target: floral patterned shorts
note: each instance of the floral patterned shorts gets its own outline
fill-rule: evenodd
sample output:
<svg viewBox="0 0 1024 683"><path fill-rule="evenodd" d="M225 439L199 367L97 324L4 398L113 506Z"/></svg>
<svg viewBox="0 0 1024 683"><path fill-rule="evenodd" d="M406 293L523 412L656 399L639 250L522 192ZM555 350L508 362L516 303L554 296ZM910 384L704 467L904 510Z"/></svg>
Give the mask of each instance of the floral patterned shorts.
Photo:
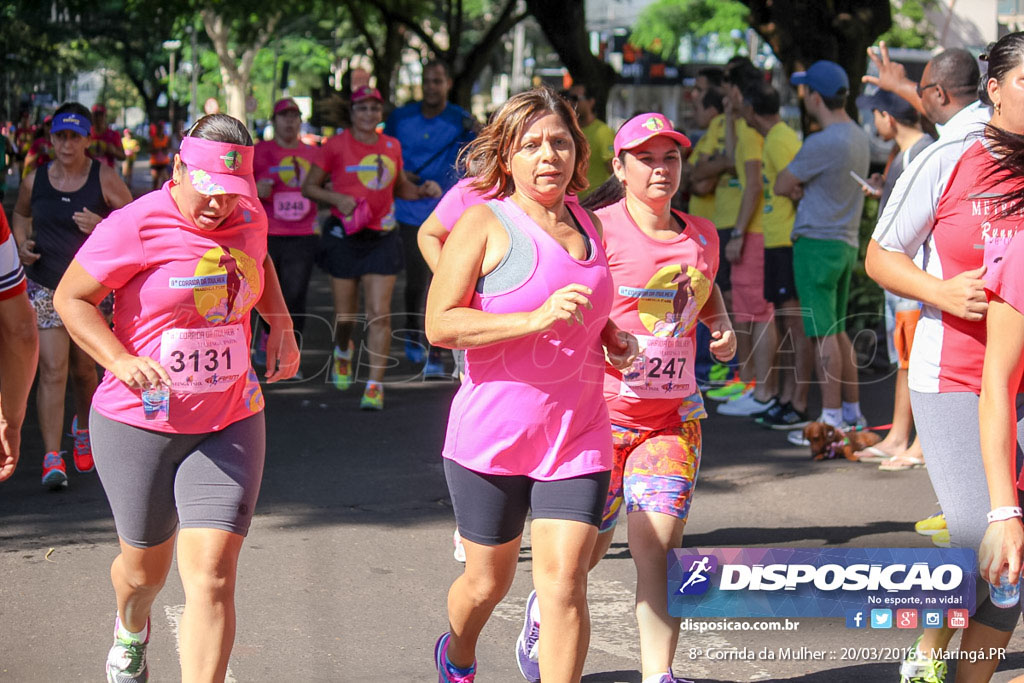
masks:
<svg viewBox="0 0 1024 683"><path fill-rule="evenodd" d="M36 314L37 320L37 328L42 329L51 329L65 327L63 322L53 305L54 290L45 287L30 279L27 283L27 294ZM100 304L98 308L105 317L109 319L113 309L113 299L111 293Z"/></svg>

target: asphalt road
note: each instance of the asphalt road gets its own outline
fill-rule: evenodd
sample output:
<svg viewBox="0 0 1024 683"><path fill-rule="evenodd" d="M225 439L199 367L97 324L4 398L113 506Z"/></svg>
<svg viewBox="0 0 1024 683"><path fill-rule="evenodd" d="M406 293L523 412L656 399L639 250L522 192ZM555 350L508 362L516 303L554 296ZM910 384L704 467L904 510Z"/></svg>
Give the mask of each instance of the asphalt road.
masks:
<svg viewBox="0 0 1024 683"><path fill-rule="evenodd" d="M328 298L327 281L318 273L314 282L314 307L302 364L306 380L267 388L268 452L262 492L251 531L242 554L238 590L238 632L230 666L229 681L436 682L431 656L434 640L446 628L445 595L462 567L451 558L453 518L439 456L453 383L425 383L395 347L383 413L360 413L358 388L341 394L326 383ZM109 509L96 475L71 472L69 489L52 494L39 486L41 444L31 411L20 466L12 479L0 486L0 681L35 682L100 681L116 608L107 572L118 547ZM702 469L684 544L688 546L929 547L929 540L912 533L913 522L937 510L925 470L883 474L872 466L837 461L813 463L779 433L764 431L743 419L715 417L706 421ZM792 680L812 682L897 681L897 667L884 649L910 646L915 632L848 630L840 620L804 619L795 631L682 633L675 673L702 681ZM632 611L633 569L621 528L609 556L592 572L589 591L594 633L583 679L588 683L640 683L638 640ZM506 600L497 608L479 643L479 682L521 681L512 651L531 584L528 534L517 578ZM173 572L154 607L150 663L153 682L178 678L175 630L185 598ZM890 421L892 379L865 374L862 403L872 424ZM1024 639L1016 635L996 681L1005 681L1024 670ZM823 660L768 660L760 652L794 652L803 646L832 653ZM708 650L744 659L710 659ZM877 648L844 653L844 648Z"/></svg>

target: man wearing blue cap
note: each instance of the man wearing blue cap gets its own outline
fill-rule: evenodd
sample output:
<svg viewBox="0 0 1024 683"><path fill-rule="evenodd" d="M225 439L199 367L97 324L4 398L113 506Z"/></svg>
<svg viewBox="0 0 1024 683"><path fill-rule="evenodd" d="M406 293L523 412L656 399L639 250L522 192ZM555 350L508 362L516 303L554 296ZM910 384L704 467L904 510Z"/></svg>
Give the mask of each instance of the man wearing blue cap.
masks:
<svg viewBox="0 0 1024 683"><path fill-rule="evenodd" d="M867 135L844 110L850 84L846 72L835 62L820 59L806 71L794 73L790 81L799 87L806 111L822 128L808 137L792 162L779 174L774 187L775 193L799 200L792 234L794 271L798 297L804 309L803 321L806 335L814 341L819 379L822 384L823 413L819 420L840 428L865 424L859 405L859 391L853 347L846 332L847 301L852 270L857 260L859 224L865 199L860 185L850 177L851 171L864 178L869 169L869 141ZM803 443L801 432L792 432L789 440L794 443Z"/></svg>

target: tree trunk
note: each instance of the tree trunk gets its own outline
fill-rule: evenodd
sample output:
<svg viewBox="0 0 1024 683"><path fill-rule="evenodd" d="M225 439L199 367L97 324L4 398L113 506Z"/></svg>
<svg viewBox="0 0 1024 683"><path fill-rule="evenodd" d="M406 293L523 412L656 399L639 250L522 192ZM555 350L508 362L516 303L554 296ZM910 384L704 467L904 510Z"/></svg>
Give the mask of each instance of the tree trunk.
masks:
<svg viewBox="0 0 1024 683"><path fill-rule="evenodd" d="M851 86L846 108L856 120L858 116L854 99L860 90L861 78L867 71L867 50L881 34L890 28L892 21L889 0L742 0L751 10L751 25L769 43L788 74L805 69L818 59L828 59L840 64L847 72Z"/></svg>
<svg viewBox="0 0 1024 683"><path fill-rule="evenodd" d="M599 119L605 120L607 102L610 90L617 80L617 75L613 67L591 53L589 36L586 29L584 0L564 0L556 3L549 0L526 0L527 9L539 23L544 34L567 68L574 81L585 83L589 93L596 98L595 113ZM806 0L812 3L818 0Z"/></svg>
<svg viewBox="0 0 1024 683"><path fill-rule="evenodd" d="M240 56L230 42L230 28L223 15L205 8L201 13L205 29L212 42L219 61L219 66L222 78L227 113L242 122L247 122L246 98L250 88L250 78L253 64L257 53L265 46L282 16L280 11L267 16L258 31L252 44L247 45Z"/></svg>

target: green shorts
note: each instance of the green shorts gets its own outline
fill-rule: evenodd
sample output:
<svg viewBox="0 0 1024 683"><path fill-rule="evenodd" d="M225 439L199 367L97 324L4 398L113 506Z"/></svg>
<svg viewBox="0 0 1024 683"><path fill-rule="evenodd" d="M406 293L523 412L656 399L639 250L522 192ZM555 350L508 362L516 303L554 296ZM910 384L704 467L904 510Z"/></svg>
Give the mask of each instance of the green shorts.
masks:
<svg viewBox="0 0 1024 683"><path fill-rule="evenodd" d="M823 337L845 332L848 300L852 271L857 259L857 249L839 240L823 240L801 237L793 243L793 263L796 289L803 313L803 322L806 335L812 338Z"/></svg>

